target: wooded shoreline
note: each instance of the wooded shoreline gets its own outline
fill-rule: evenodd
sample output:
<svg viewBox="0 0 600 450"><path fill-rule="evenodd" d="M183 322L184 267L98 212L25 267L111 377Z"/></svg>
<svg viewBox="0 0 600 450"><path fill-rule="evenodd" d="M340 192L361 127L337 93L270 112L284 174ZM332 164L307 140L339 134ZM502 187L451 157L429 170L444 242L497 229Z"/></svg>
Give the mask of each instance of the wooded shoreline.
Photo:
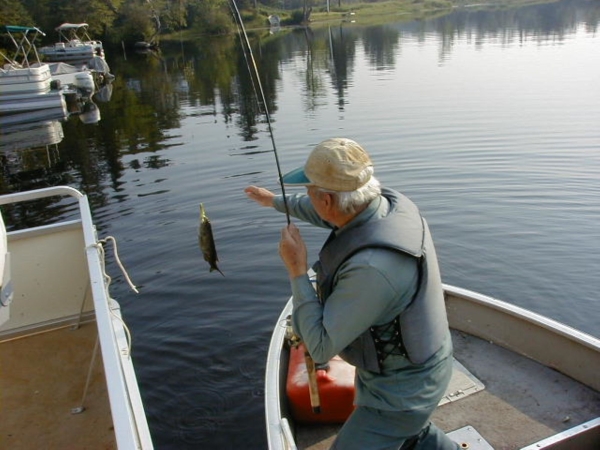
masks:
<svg viewBox="0 0 600 450"><path fill-rule="evenodd" d="M89 24L89 33L93 38L102 40L106 45L132 45L141 41L157 44L161 41L184 40L204 35L224 35L236 33L237 29L231 10L230 1L235 1L247 30L270 29L269 16L278 16L280 27L313 27L333 22L359 22L363 25L402 20L418 20L444 15L458 8L468 8L472 10L507 9L530 4L553 3L559 0L502 0L476 3L471 0L388 0L369 2L346 3L341 0L333 2L326 0L317 4L314 0L300 0L295 3L289 3L294 9L282 9L274 7L275 2L265 0L261 3L250 0L181 0L174 2L167 0L154 0L140 3L133 0L83 0L74 4L65 0L54 1L44 0L17 0L13 2L3 2L0 6L0 25L37 26L47 35L37 45L47 44L56 41L55 27L65 22L85 22Z"/></svg>

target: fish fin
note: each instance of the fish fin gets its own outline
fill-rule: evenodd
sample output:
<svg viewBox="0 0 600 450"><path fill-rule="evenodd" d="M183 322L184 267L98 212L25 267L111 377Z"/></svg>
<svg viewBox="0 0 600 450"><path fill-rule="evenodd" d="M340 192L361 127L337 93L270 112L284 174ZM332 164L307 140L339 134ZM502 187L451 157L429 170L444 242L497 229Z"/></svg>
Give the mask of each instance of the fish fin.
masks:
<svg viewBox="0 0 600 450"><path fill-rule="evenodd" d="M217 271L224 277L225 277L224 273L216 266L210 268L210 272Z"/></svg>

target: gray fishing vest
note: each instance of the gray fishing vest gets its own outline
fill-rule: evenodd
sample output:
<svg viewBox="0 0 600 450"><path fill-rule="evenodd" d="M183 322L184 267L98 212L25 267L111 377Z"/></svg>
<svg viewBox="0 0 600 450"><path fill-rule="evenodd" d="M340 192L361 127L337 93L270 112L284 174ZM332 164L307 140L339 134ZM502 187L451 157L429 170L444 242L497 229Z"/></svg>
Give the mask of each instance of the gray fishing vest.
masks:
<svg viewBox="0 0 600 450"><path fill-rule="evenodd" d="M391 325L396 319L399 326L401 351L413 364L422 364L440 349L448 332L448 325L440 274L436 254L427 224L420 214L415 204L402 194L388 189L382 189L382 195L389 200L391 207L387 216L347 230L325 243L319 255L319 260L315 266L320 300L324 303L332 292L335 275L341 264L357 252L367 248L381 248L395 250L414 257L419 265L419 284L416 292L407 308L390 321ZM379 373L382 367L383 359L377 352L381 350L376 344L377 335L373 333L374 327L364 332L339 354L342 358L356 367Z"/></svg>

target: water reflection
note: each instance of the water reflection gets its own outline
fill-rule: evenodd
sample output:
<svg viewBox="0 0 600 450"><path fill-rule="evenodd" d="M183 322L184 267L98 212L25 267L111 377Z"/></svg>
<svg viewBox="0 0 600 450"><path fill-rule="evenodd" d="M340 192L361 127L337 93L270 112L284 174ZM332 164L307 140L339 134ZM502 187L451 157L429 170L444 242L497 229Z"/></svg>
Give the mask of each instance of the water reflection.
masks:
<svg viewBox="0 0 600 450"><path fill-rule="evenodd" d="M60 114L50 110L43 110L34 114L40 121L32 121L27 117L18 117L4 116L0 118L7 123L2 126L0 133L0 166L1 170L0 185L3 192L10 191L12 186L20 186L45 187L51 184L58 184L63 181L62 174L65 168L60 162L60 153L58 145L64 138L64 132L61 121L55 118L64 116L61 109ZM61 214L52 204L52 200L44 200L37 207L25 206L20 204L3 207L2 214L10 229L19 228L25 226L45 224Z"/></svg>
<svg viewBox="0 0 600 450"><path fill-rule="evenodd" d="M208 39L204 37L185 42L164 43L160 52L125 55L111 52L116 79L100 87L90 102L72 104L70 119L64 123L65 132L53 165L57 170L48 174L47 184L67 182L88 193L100 205L107 203L106 188L119 191L124 168L123 156L158 152L182 144L176 132L189 117L199 117L222 122L244 142L255 142L264 128L265 119L237 35ZM383 74L397 69L403 46L435 37L439 47L439 64L443 65L452 55L456 42L465 41L481 50L486 46L520 45L529 40L542 44L560 42L579 28L596 33L600 19L600 2L587 0L565 0L561 2L487 11L480 6L460 8L445 16L430 20L362 26L360 14L355 15L355 24L341 20L336 24L305 29L281 30L275 34L268 30L257 31L250 35L269 111L277 122L278 88L283 67L302 61L303 65L295 67L299 77L298 90L306 114L315 114L330 104L329 91L332 86L338 111L343 114L347 106L349 89L353 86L359 48L372 70ZM40 118L31 113L21 118L16 115L0 117L4 147L22 141L9 135L12 123L49 121L56 118L49 109ZM23 175L14 177L15 167L13 163L4 173L0 185L2 192L29 189L43 183ZM168 159L158 155L128 162L131 168L137 164L158 170L169 166ZM231 154L249 154L248 149L237 148ZM35 140L36 132L24 133ZM69 167L68 174L61 172L64 167Z"/></svg>
<svg viewBox="0 0 600 450"><path fill-rule="evenodd" d="M70 113L80 119L64 122L65 137L59 145L59 153L53 166L59 168L45 183L67 182L85 191L102 204L106 202L105 187L118 190L124 168L121 159L124 154L153 153L179 145L171 130L180 129L185 118L200 116L216 121L221 120L245 142L256 141L265 121L237 35L208 39L204 37L184 43L164 43L160 52L126 55L111 52L113 72L118 76L113 82L103 85L89 102L78 104ZM339 113L344 112L357 61L357 50L360 45L372 70L383 72L396 69L396 56L408 42L423 42L431 36L437 36L440 65L452 57L455 43L463 39L480 49L487 45L513 45L533 40L540 43L561 41L579 27L596 33L600 20L600 2L586 0L565 0L561 2L487 11L480 6L460 8L445 16L431 20L362 26L359 13L352 24L342 20L338 24L297 30L281 30L273 35L269 29L250 33L268 109L277 121L278 89L282 67L300 57L305 66L297 67L300 83L298 87L306 114L313 114L328 105L328 90L332 85ZM0 185L2 192L29 189L39 184L25 176L14 177L15 164L5 171ZM0 117L4 146L15 140L7 135L11 120L22 121L14 116ZM168 166L168 159L156 156L137 163L156 169ZM53 120L52 111L44 111L44 117L35 118L31 113L24 120L28 122ZM68 175L59 173L63 167L70 167Z"/></svg>
<svg viewBox="0 0 600 450"><path fill-rule="evenodd" d="M23 113L0 115L0 166L2 175L0 179L0 192L8 192L41 188L60 184L77 185L80 174L84 173L86 168L75 173L70 172L72 162L69 158L69 150L63 141L72 139L73 133L80 125L93 126L99 123L101 119L100 109L96 102L109 102L112 95L112 77L97 85L91 96L74 87L69 87L61 92L65 99L66 107L41 109ZM58 218L63 218L77 210L69 206L63 205L60 199L50 198L25 206L7 206L2 210L9 229L19 228L25 226L43 225ZM87 146L81 145L77 148L83 150Z"/></svg>
<svg viewBox="0 0 600 450"><path fill-rule="evenodd" d="M3 126L1 134L2 138L0 141L0 150L5 157L9 153L43 146L48 147L52 145L56 146L63 139L64 135L61 122L57 120L42 120L42 121L30 123L26 122L15 123L7 126Z"/></svg>
<svg viewBox="0 0 600 450"><path fill-rule="evenodd" d="M560 42L568 35L574 33L579 26L583 25L588 32L595 32L598 28L600 9L597 3L592 1L569 0L556 3L536 5L530 5L519 8L511 8L504 10L487 11L483 10L478 11L476 7L467 7L435 21L429 27L425 27L420 33L434 32L442 38L440 50L440 63L450 57L455 42L460 39L467 39L479 48L485 45L498 45L505 46L517 44L521 44L526 41L542 42Z"/></svg>
<svg viewBox="0 0 600 450"><path fill-rule="evenodd" d="M492 11L476 9L481 7L462 8L435 20L361 27L359 14L354 25L341 21L339 25L282 32L272 35L266 30L250 34L269 111L274 114L278 111L277 92L281 66L297 55L302 55L306 66L300 68L302 83L299 88L307 112L318 110L325 102L325 92L329 85L334 85L339 110L343 111L356 63L357 46L361 44L373 70L382 71L394 69L397 54L405 41L423 41L433 34L438 36L440 64L452 56L453 47L458 40L467 40L479 48L485 45L511 45L530 40L541 42L557 42L583 24L587 30L597 30L600 15L598 2L583 0L567 0L563 2ZM181 128L182 120L189 116L204 115L235 125L236 132L245 141L255 141L260 125L264 122L250 75L236 35L211 39L203 38L189 42L162 45L160 53L136 54L112 61L111 65L119 76L112 87L119 97L101 109L103 119L121 152L131 153L159 151L169 146L170 130Z"/></svg>

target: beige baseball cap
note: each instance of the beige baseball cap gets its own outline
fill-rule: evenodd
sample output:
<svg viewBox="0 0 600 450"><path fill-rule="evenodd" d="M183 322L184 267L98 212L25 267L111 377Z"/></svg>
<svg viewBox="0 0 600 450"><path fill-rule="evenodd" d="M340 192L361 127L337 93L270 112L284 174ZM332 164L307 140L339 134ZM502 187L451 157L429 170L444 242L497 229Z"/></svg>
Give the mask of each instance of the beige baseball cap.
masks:
<svg viewBox="0 0 600 450"><path fill-rule="evenodd" d="M332 138L319 143L310 154L304 166L291 171L283 176L283 183L287 185L304 186L317 186L328 190L346 192L358 189L367 183L371 177L370 171L365 173L365 169L373 165L367 152L355 141L345 138Z"/></svg>

